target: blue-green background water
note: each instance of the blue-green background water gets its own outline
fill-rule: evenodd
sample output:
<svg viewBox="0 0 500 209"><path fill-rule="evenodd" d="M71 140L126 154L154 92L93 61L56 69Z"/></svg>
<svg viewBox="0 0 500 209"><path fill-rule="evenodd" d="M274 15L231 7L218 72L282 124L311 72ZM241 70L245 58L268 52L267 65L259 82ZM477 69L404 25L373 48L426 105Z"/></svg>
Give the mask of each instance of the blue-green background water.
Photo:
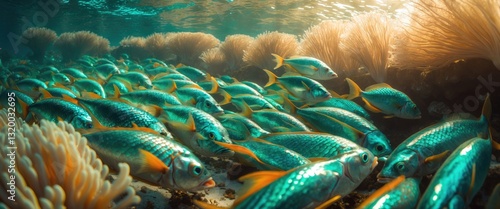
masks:
<svg viewBox="0 0 500 209"><path fill-rule="evenodd" d="M121 39L127 36L147 36L156 32L200 32L209 33L222 40L229 34L243 34L255 36L265 31L277 31L300 36L309 27L327 19L346 19L361 12L376 10L382 10L392 14L400 13L407 0L284 0L266 1L262 0L162 0L2 0L0 4L0 13L1 17L0 26L0 49L15 52L15 37L28 27L33 26L52 28L58 34L83 30L91 31L108 39L112 46L117 45ZM21 44L16 54L22 56L26 50Z"/></svg>

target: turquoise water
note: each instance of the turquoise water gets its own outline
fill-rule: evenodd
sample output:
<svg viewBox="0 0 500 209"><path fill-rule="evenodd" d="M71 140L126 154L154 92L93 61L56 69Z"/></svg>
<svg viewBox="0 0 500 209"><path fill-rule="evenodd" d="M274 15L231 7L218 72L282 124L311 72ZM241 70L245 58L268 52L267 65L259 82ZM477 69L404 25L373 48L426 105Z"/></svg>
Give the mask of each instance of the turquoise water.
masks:
<svg viewBox="0 0 500 209"><path fill-rule="evenodd" d="M117 45L121 39L127 36L147 36L156 32L177 32L181 31L210 33L222 41L225 36L232 34L243 34L255 36L265 31L277 31L297 35L301 35L309 27L327 19L345 19L363 12L375 10L381 10L393 15L404 12L403 6L408 0L306 0L279 1L247 0L198 0L186 1L178 0L172 1L150 0L36 0L4 0L0 7L0 13L2 17L0 24L1 33L0 46L3 50L14 51L11 41L9 41L9 34L20 35L27 26L47 27L53 30L58 34L83 30L91 31L108 39L112 45Z"/></svg>

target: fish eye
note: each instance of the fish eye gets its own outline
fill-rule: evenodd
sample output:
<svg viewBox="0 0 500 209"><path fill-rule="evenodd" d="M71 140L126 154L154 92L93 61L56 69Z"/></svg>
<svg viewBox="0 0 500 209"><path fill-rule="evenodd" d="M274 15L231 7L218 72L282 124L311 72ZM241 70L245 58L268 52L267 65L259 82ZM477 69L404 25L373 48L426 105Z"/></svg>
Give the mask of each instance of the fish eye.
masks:
<svg viewBox="0 0 500 209"><path fill-rule="evenodd" d="M360 153L361 160L362 158L363 163L366 163L368 160L368 155L366 153L362 153L361 155Z"/></svg>
<svg viewBox="0 0 500 209"><path fill-rule="evenodd" d="M383 146L379 144L379 145L376 146L376 150L380 152L383 151L384 147Z"/></svg>
<svg viewBox="0 0 500 209"><path fill-rule="evenodd" d="M396 168L400 171L403 171L405 168L405 166L403 162L399 162L396 164Z"/></svg>
<svg viewBox="0 0 500 209"><path fill-rule="evenodd" d="M205 106L210 107L211 105L209 101L206 101L205 104Z"/></svg>
<svg viewBox="0 0 500 209"><path fill-rule="evenodd" d="M198 176L202 174L203 168L200 166L193 163L191 163L189 167L190 171L190 174L194 176Z"/></svg>
<svg viewBox="0 0 500 209"><path fill-rule="evenodd" d="M212 132L211 131L208 135L210 139L214 139L215 138L215 134Z"/></svg>

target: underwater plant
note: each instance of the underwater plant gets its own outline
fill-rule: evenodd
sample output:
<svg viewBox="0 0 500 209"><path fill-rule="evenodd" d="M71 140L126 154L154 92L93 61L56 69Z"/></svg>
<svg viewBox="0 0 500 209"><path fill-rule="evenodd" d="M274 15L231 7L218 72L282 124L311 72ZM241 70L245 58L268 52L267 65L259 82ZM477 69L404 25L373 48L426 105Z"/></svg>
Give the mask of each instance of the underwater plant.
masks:
<svg viewBox="0 0 500 209"><path fill-rule="evenodd" d="M45 56L45 53L48 48L57 38L57 34L53 30L45 28L36 27L32 27L25 30L22 35L22 38L26 40L24 44L32 50L33 54L30 59L42 62Z"/></svg>
<svg viewBox="0 0 500 209"><path fill-rule="evenodd" d="M254 66L258 67L262 69L272 69L276 66L276 62L274 60L273 53L285 58L292 56L297 54L299 44L295 35L285 33L281 33L274 31L276 32L265 32L257 36L257 37L244 52L243 60L247 63Z"/></svg>
<svg viewBox="0 0 500 209"><path fill-rule="evenodd" d="M414 2L414 9L410 14L408 22L404 22L406 30L397 39L393 66L409 69L423 67L438 68L443 67L457 60L471 58L482 58L491 60L498 70L500 67L500 8L497 0L457 0L453 1L441 0L421 0Z"/></svg>
<svg viewBox="0 0 500 209"><path fill-rule="evenodd" d="M147 58L149 56L149 52L147 51L146 44L146 38L142 37L139 37L130 36L123 38L120 42L119 51L122 53L126 53L131 59L140 60ZM117 56L121 56L121 53L120 55Z"/></svg>
<svg viewBox="0 0 500 209"><path fill-rule="evenodd" d="M227 71L227 70L229 66L226 60L227 60L225 55L221 52L221 49L217 47L218 48L214 48L207 50L201 54L200 59L203 60L202 69L204 69L208 72L214 74L221 74Z"/></svg>
<svg viewBox="0 0 500 209"><path fill-rule="evenodd" d="M386 14L377 12L371 12L353 17L350 25L347 29L344 41L342 41L341 48L348 53L350 57L354 59L364 67L370 74L373 79L377 82L384 82L386 78L386 71L389 66L390 51L392 42L393 26L392 20Z"/></svg>
<svg viewBox="0 0 500 209"><path fill-rule="evenodd" d="M221 52L225 55L227 63L228 63L230 71L234 71L242 68L245 64L243 61L244 52L254 40L254 38L250 36L241 34L235 34L233 35L228 35L219 47Z"/></svg>
<svg viewBox="0 0 500 209"><path fill-rule="evenodd" d="M101 56L109 50L109 41L106 39L94 33L87 31L79 31L77 32L69 32L61 34L55 42L54 47L60 51L62 56L62 62L68 62L74 60L76 60L82 56L87 54L88 55Z"/></svg>
<svg viewBox="0 0 500 209"><path fill-rule="evenodd" d="M166 60L171 59L175 56L168 46L167 38L168 34L160 33L154 33L145 38L144 42L146 50L150 52L154 58L156 58L162 60ZM138 44L140 44L140 40L137 40Z"/></svg>
<svg viewBox="0 0 500 209"><path fill-rule="evenodd" d="M345 76L349 76L355 72L360 66L355 60L348 56L346 52L341 49L340 45L342 41L342 34L345 32L348 22L339 20L334 21L330 20L325 20L316 25L309 28L304 34L300 42L300 55L309 56L316 58L324 62L332 69L336 72Z"/></svg>
<svg viewBox="0 0 500 209"><path fill-rule="evenodd" d="M54 123L44 120L38 125L30 126L26 124L21 125L20 118L16 123L15 139L10 139L11 135L7 135L7 128L14 124L8 124L7 112L5 108L0 113L0 142L7 145L9 140L15 140L16 149L12 158L12 149L6 146L1 147L0 152L3 156L11 156L0 159L0 180L2 189L0 193L0 207L5 208L116 208L125 208L140 201L139 197L135 195L135 190L129 186L132 180L129 174L129 165L120 163L120 170L115 180L111 184L106 178L108 174L108 167L102 163L93 150L87 146L87 141L69 124L65 122ZM15 184L15 197L8 191L12 189L11 183ZM112 203L117 197L121 197L118 202ZM15 198L14 202L8 198ZM15 169L13 173L11 169Z"/></svg>
<svg viewBox="0 0 500 209"><path fill-rule="evenodd" d="M210 34L198 32L181 32L177 33L173 33L167 34L167 44L170 49L177 56L176 63L172 64L177 64L181 63L185 65L196 67L200 67L202 63L200 56L203 52L209 49L216 47L220 42L217 38Z"/></svg>

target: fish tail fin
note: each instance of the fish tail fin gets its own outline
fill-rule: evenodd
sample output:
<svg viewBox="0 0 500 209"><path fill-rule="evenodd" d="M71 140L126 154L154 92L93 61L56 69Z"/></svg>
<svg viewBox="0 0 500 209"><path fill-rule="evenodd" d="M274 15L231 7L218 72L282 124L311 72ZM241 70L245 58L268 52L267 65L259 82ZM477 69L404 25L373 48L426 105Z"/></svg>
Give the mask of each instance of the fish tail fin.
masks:
<svg viewBox="0 0 500 209"><path fill-rule="evenodd" d="M349 86L349 94L347 98L349 100L351 100L360 96L361 91L362 91L358 85L352 80L348 78L346 78L346 80Z"/></svg>
<svg viewBox="0 0 500 209"><path fill-rule="evenodd" d="M266 73L268 75L269 79L268 81L264 87L267 87L272 85L272 84L276 83L278 78L275 74L270 71L266 69L263 69Z"/></svg>
<svg viewBox="0 0 500 209"><path fill-rule="evenodd" d="M18 101L20 106L21 106L22 113L22 117L23 119L27 119L29 109L29 105L25 102L19 99Z"/></svg>
<svg viewBox="0 0 500 209"><path fill-rule="evenodd" d="M174 79L172 82L172 86L164 91L167 91L165 92L171 93L175 91L177 89L178 89L177 85Z"/></svg>
<svg viewBox="0 0 500 209"><path fill-rule="evenodd" d="M217 81L214 77L211 77L212 88L211 89L208 93L211 94L217 93L219 89L219 85Z"/></svg>
<svg viewBox="0 0 500 209"><path fill-rule="evenodd" d="M275 63L276 61L276 66L272 69L276 69L282 66L284 62L284 58L279 55L272 53L271 54L274 58Z"/></svg>
<svg viewBox="0 0 500 209"><path fill-rule="evenodd" d="M219 101L219 105L225 105L231 103L232 98L230 94L223 90L222 89L221 94L224 98L224 100L220 102Z"/></svg>

